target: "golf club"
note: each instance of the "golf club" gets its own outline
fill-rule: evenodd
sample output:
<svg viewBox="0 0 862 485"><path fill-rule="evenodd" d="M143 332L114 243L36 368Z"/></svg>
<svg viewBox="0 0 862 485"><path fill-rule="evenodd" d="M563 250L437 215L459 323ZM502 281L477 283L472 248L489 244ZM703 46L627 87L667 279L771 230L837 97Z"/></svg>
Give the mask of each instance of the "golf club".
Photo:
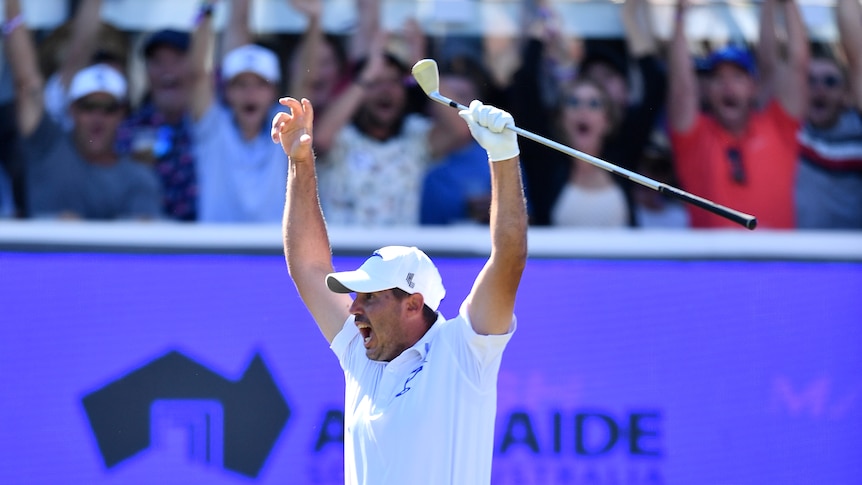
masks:
<svg viewBox="0 0 862 485"><path fill-rule="evenodd" d="M628 179L664 194L666 194L709 211L741 225L751 230L755 229L757 221L754 216L723 206L704 198L689 193L669 185L654 180L603 160L515 126L506 127L521 136L529 139ZM412 75L429 98L435 101L460 110L467 109L467 107L444 96L439 93L439 74L436 61L429 59L422 59L415 64L412 69Z"/></svg>

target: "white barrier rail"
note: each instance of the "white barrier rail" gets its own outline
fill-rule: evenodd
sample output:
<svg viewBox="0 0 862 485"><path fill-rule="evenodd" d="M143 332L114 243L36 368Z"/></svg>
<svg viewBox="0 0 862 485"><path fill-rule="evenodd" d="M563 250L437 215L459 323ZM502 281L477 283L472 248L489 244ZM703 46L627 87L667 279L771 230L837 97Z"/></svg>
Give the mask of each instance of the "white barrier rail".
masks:
<svg viewBox="0 0 862 485"><path fill-rule="evenodd" d="M819 231L721 230L655 230L635 229L601 230L532 227L529 233L530 257L541 258L678 259L772 260L862 261L862 232ZM276 225L214 225L173 223L6 221L0 223L0 251L92 251L257 253L276 254L282 252L280 227ZM390 244L414 245L434 254L487 255L490 248L488 228L480 226L454 226L442 228L422 227L373 229L354 227L330 227L333 252L345 254L366 254L379 247Z"/></svg>

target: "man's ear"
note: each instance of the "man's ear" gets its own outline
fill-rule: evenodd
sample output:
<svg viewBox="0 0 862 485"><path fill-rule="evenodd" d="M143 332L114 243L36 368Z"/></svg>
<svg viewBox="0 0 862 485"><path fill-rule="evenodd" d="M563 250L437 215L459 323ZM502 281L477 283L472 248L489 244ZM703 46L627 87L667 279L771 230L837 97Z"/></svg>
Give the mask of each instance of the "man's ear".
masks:
<svg viewBox="0 0 862 485"><path fill-rule="evenodd" d="M418 293L415 293L408 296L408 310L422 312L424 304L424 296Z"/></svg>

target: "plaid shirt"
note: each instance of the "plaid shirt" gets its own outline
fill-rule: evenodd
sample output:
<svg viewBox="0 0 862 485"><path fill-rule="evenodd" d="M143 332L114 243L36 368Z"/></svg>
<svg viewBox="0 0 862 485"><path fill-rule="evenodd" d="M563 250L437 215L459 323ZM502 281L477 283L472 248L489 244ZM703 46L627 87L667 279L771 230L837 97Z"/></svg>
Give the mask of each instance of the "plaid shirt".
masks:
<svg viewBox="0 0 862 485"><path fill-rule="evenodd" d="M191 121L186 115L179 123L169 124L150 102L143 106L124 121L118 132L117 139L117 148L120 153L129 154L134 158L151 164L162 184L164 214L169 218L184 221L194 221L197 217L197 184L192 146Z"/></svg>

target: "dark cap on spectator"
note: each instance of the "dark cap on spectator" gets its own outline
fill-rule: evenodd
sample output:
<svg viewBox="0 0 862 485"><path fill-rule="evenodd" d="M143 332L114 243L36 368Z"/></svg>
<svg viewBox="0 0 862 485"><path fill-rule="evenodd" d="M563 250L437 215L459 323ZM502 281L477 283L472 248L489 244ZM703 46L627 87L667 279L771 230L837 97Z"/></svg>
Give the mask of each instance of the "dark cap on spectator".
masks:
<svg viewBox="0 0 862 485"><path fill-rule="evenodd" d="M187 52L190 46L190 35L186 32L176 30L166 29L155 32L151 35L144 44L143 51L145 57L150 57L156 48L162 46L172 47L182 52Z"/></svg>
<svg viewBox="0 0 862 485"><path fill-rule="evenodd" d="M708 58L705 67L710 71L714 70L719 64L726 63L731 63L742 69L752 76L756 75L756 69L754 59L750 52L744 48L732 45L729 45L712 52Z"/></svg>

